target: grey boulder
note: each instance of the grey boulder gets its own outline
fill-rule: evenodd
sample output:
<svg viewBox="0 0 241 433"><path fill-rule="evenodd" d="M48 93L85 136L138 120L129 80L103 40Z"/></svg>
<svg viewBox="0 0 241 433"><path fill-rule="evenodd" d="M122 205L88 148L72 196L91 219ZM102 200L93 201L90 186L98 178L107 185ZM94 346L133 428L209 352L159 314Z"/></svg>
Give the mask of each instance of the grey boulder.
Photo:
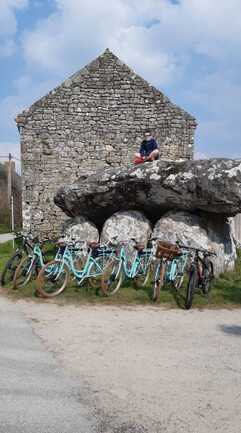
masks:
<svg viewBox="0 0 241 433"><path fill-rule="evenodd" d="M105 242L112 239L116 237L121 241L129 240L135 238L139 242L146 244L151 234L152 230L151 225L149 221L143 213L136 211L130 210L128 211L118 212L114 214L106 220L102 230L101 237L101 241Z"/></svg>
<svg viewBox="0 0 241 433"><path fill-rule="evenodd" d="M83 217L74 217L76 218L72 218L65 221L62 228L62 236L67 239L71 240L72 239L86 241L98 241L99 239L99 233L97 227L90 221Z"/></svg>
<svg viewBox="0 0 241 433"><path fill-rule="evenodd" d="M146 245L151 235L152 231L151 225L149 221L142 212L130 210L129 211L117 212L110 217L106 220L102 230L101 237L101 242L105 243L112 240L113 238L117 238L115 242L122 241L128 241L124 246L128 259L133 259L135 252L134 245L136 244L132 241L133 237L137 241L145 244Z"/></svg>
<svg viewBox="0 0 241 433"><path fill-rule="evenodd" d="M207 216L200 216L185 212L169 212L156 222L153 232L153 236L172 242L179 241L184 244L193 247L207 249L216 253L212 260L214 264L214 269L216 276L225 271L233 270L236 258L237 257L235 244L233 239L231 226L228 220L222 217L218 216L211 218Z"/></svg>

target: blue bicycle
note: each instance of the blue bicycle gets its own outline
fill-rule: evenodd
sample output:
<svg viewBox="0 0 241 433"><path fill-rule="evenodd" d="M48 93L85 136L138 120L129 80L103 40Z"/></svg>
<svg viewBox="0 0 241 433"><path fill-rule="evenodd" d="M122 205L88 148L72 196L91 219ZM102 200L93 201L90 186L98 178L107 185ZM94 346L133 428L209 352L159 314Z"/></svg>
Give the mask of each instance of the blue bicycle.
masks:
<svg viewBox="0 0 241 433"><path fill-rule="evenodd" d="M137 287L144 287L147 283L150 273L150 268L152 260L152 248L145 248L144 244L137 242L134 238L130 241L119 242L119 250L106 265L101 280L101 290L104 296L114 295L120 288L124 279L125 278L132 279ZM136 251L134 257L132 260L128 258L127 247L131 245Z"/></svg>
<svg viewBox="0 0 241 433"><path fill-rule="evenodd" d="M44 266L43 249L43 244L49 240L40 241L37 237L32 240L31 244L28 242L29 251L27 256L23 257L16 269L14 274L13 281L13 288L15 289L23 287L29 283L32 278L37 276L39 269Z"/></svg>
<svg viewBox="0 0 241 433"><path fill-rule="evenodd" d="M101 245L96 242L92 242L88 243L89 250L87 256L81 254L80 244L84 245L86 243L79 241L77 246L75 242L69 242L62 246L62 255L46 264L41 270L38 275L37 281L37 293L41 296L47 298L53 297L58 295L64 291L68 283L70 274L77 282L79 286L91 280L93 286L95 286L103 272L106 263L114 253L114 249L106 245ZM76 252L79 255L76 257Z"/></svg>
<svg viewBox="0 0 241 433"><path fill-rule="evenodd" d="M173 287L177 290L181 288L183 281L185 272L190 254L190 252L184 249L181 249L178 244L171 244L171 243L159 240L157 243L157 246L155 256L155 263L153 273L153 301L159 301L160 297L160 293L161 289L165 283L172 283Z"/></svg>
<svg viewBox="0 0 241 433"><path fill-rule="evenodd" d="M3 286L12 283L16 270L24 256L28 255L32 252L33 248L32 242L32 238L31 234L15 233L15 238L14 238L17 245L16 249L10 258L5 265L1 275L0 284Z"/></svg>

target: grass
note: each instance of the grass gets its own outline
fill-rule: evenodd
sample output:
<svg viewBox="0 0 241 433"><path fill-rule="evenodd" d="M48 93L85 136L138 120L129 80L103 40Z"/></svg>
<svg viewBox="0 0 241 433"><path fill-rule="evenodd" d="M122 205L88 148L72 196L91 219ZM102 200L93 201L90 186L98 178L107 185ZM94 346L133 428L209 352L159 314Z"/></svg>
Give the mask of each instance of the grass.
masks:
<svg viewBox="0 0 241 433"><path fill-rule="evenodd" d="M54 298L54 302L63 305L67 303L84 304L88 303L99 304L105 304L118 305L122 304L127 305L133 305L137 304L141 305L148 304L157 305L151 301L152 288L150 284L144 289L136 289L130 281L126 281L124 285L117 294L112 297L105 297L101 296L98 289L92 288L88 288L88 284L84 287L78 287L72 280L65 292L58 297ZM238 257L234 271L225 273L215 280L209 298L199 293L195 294L193 307L202 308L215 308L228 307L232 308L241 306L241 249L238 253ZM170 308L183 307L184 303L185 289L178 294L169 286L165 286L161 292L160 304ZM35 291L35 282L33 281L24 288L14 291L9 287L3 291L15 299L26 298L33 299ZM12 253L12 242L7 242L0 245L0 273ZM48 260L53 255L52 246L48 246ZM50 301L36 298L40 302L48 302Z"/></svg>
<svg viewBox="0 0 241 433"><path fill-rule="evenodd" d="M4 265L9 258L13 250L12 249L12 241L11 241L0 244L0 274L2 270Z"/></svg>
<svg viewBox="0 0 241 433"><path fill-rule="evenodd" d="M9 225L5 224L0 224L0 234L3 234L11 232L11 229Z"/></svg>

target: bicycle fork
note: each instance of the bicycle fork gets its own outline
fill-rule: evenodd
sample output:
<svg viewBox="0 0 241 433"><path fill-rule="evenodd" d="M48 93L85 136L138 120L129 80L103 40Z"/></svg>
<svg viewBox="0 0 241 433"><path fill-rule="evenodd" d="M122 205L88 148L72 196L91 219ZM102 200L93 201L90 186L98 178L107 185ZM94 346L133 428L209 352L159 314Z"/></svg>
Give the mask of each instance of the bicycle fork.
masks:
<svg viewBox="0 0 241 433"><path fill-rule="evenodd" d="M163 259L162 259L159 266L158 267L158 272L157 270L155 277L154 275L155 280L154 282L155 288L155 292L153 300L158 302L160 299L160 293L162 286L163 288L164 283L166 267L166 261Z"/></svg>

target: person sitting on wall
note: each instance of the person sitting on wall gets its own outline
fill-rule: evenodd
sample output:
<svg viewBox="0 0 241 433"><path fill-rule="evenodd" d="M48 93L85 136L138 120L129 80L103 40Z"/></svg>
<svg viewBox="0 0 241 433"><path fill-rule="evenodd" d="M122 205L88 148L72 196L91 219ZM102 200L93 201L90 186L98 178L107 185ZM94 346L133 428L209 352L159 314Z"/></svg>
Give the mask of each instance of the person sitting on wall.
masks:
<svg viewBox="0 0 241 433"><path fill-rule="evenodd" d="M144 134L145 138L142 142L140 148L139 152L135 154L134 164L138 164L143 163L147 161L153 161L159 158L159 150L158 145L156 141L153 137L150 130L146 130Z"/></svg>

